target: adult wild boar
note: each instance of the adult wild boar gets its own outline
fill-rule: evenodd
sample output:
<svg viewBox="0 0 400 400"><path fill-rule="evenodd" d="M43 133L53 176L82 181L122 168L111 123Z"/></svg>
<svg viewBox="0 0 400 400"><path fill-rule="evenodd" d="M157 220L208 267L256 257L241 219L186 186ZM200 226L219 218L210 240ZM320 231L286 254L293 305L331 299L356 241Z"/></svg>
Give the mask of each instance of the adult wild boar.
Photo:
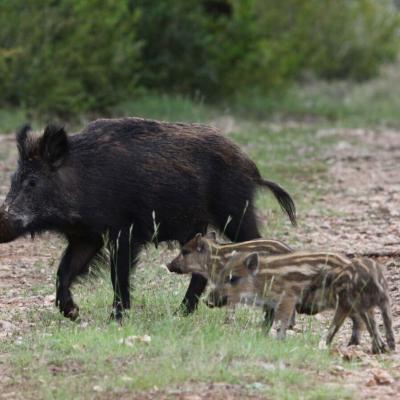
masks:
<svg viewBox="0 0 400 400"><path fill-rule="evenodd" d="M177 240L182 244L199 232L205 233L209 223L222 231L226 225L225 234L233 241L243 241L260 237L256 222L253 198L257 187L268 187L295 224L295 207L290 195L275 183L262 179L256 166L238 147L209 126L197 124L168 123L136 118L100 119L90 123L79 133L68 136L63 128L48 125L40 138L32 135L27 125L16 134L19 156L18 167L12 178L11 186L0 215L0 242L9 241L27 233L33 234L44 231L55 231L64 234L69 243L62 257L57 274L56 303L63 315L75 320L79 311L73 300L70 288L77 277L88 270L88 265L103 247L103 238L106 233L113 252L110 258L112 283L114 291L114 316L120 320L123 310L130 308L129 280L130 268L136 264L139 251L145 243ZM205 288L207 280L199 275L193 275L182 305L184 311L191 312L196 308L199 297Z"/></svg>

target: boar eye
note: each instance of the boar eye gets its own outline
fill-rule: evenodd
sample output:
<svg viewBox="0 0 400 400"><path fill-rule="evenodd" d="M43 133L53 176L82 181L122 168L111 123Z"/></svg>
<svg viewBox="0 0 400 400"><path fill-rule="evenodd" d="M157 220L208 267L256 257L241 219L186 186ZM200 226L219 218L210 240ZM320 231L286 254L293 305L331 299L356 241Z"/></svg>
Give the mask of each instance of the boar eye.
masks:
<svg viewBox="0 0 400 400"><path fill-rule="evenodd" d="M28 186L33 188L34 187L36 186L36 181L34 179L30 179L28 182Z"/></svg>
<svg viewBox="0 0 400 400"><path fill-rule="evenodd" d="M185 256L189 255L190 251L186 249L182 249L181 252L182 255Z"/></svg>

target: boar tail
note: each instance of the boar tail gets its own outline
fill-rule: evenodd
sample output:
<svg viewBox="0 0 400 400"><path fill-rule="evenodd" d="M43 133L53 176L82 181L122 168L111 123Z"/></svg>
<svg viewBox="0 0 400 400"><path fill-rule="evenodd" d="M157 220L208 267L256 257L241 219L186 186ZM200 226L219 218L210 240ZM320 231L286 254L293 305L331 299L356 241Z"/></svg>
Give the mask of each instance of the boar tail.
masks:
<svg viewBox="0 0 400 400"><path fill-rule="evenodd" d="M288 192L276 183L271 181L262 179L260 183L261 186L266 187L271 190L273 194L277 200L282 209L287 213L292 224L292 225L297 226L296 209L294 202Z"/></svg>

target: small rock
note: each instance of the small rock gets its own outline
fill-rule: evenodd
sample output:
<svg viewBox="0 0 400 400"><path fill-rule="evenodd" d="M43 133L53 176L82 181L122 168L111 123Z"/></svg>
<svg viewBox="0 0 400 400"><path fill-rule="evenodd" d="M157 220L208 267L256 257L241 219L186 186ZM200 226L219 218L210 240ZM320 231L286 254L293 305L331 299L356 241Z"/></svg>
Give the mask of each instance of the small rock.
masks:
<svg viewBox="0 0 400 400"><path fill-rule="evenodd" d="M13 324L9 322L4 320L0 320L0 329L7 332L10 332L14 330L14 326Z"/></svg>

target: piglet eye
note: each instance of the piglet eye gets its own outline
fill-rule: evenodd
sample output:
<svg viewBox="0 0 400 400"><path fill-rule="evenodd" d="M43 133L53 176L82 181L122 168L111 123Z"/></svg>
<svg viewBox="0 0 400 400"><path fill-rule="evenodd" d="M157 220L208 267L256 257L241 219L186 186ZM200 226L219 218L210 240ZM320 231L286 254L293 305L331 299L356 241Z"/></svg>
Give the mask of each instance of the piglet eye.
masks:
<svg viewBox="0 0 400 400"><path fill-rule="evenodd" d="M238 282L240 278L239 276L232 276L229 281L229 283L234 284L238 283Z"/></svg>
<svg viewBox="0 0 400 400"><path fill-rule="evenodd" d="M33 188L34 187L36 186L36 181L32 179L31 178L28 182L28 186Z"/></svg>

